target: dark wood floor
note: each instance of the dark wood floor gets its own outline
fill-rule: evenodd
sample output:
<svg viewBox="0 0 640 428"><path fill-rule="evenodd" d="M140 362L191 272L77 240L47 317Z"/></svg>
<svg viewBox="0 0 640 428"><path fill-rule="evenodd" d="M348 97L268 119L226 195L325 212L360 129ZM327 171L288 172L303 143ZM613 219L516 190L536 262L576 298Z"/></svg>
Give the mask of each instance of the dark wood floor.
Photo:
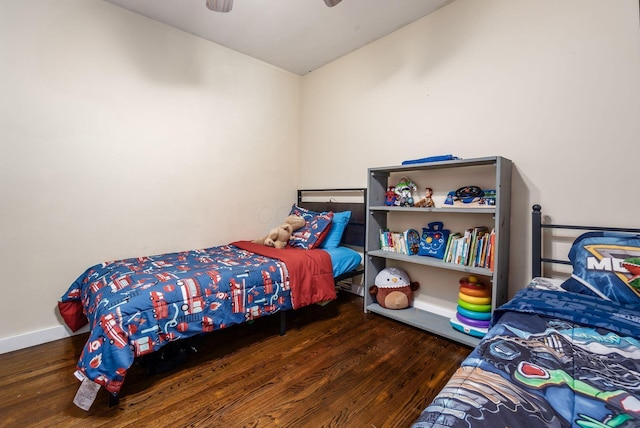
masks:
<svg viewBox="0 0 640 428"><path fill-rule="evenodd" d="M119 406L108 408L106 392L102 388L89 413L81 410L71 403L80 383L72 375L87 334L0 355L0 426L93 427L103 426L242 427L403 427L411 425L467 355L471 349L374 314L362 314L362 298L342 292L337 300L324 307L313 306L289 313L287 335L278 335L279 317L274 316L209 334L201 339L198 353L190 356L186 363L170 372L160 375L147 375L142 367L134 366L129 370Z"/></svg>

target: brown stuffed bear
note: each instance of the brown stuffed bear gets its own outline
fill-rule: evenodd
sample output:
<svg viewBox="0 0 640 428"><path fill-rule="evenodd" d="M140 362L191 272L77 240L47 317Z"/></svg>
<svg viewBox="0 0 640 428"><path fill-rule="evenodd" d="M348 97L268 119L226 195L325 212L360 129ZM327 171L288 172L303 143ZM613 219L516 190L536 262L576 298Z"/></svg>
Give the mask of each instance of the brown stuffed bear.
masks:
<svg viewBox="0 0 640 428"><path fill-rule="evenodd" d="M273 247L280 249L286 247L287 243L293 232L305 226L306 223L303 217L293 215L289 215L282 224L277 227L272 229L266 236L260 239L252 241L253 243Z"/></svg>
<svg viewBox="0 0 640 428"><path fill-rule="evenodd" d="M375 279L375 284L369 288L369 293L377 299L379 305L384 308L393 309L403 309L410 306L414 291L418 290L419 286L419 282L411 282L406 272L399 268L391 267L382 270L378 273Z"/></svg>

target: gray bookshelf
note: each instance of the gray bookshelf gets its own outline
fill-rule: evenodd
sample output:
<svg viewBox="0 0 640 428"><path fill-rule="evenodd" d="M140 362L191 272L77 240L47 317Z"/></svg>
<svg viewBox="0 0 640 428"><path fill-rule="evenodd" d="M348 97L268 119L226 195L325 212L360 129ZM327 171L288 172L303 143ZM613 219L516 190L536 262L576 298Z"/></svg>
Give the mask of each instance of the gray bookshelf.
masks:
<svg viewBox="0 0 640 428"><path fill-rule="evenodd" d="M367 212L365 254L365 283L364 310L390 318L469 346L476 346L480 339L453 329L448 318L433 312L413 307L400 310L391 310L381 307L367 291L374 283L376 275L390 263L399 267L408 264L424 266L428 269L442 269L462 272L468 275L477 275L490 281L492 288L492 310L507 301L508 282L510 205L512 162L502 157L477 158L373 168L368 169ZM412 256L381 250L379 230L387 228L392 218L399 215L415 218L416 230L433 221L444 221L446 226L446 219L460 216L466 219L482 218L495 232L494 270L450 263L430 257ZM441 182L449 177L465 177L457 180L477 178L496 189L496 205L482 208L451 207L440 204L433 208L385 206L385 194L388 186L395 185L395 180L402 175L411 176L412 172L435 182ZM472 181L461 185L452 178L450 191L465 185L476 185ZM472 220L468 227L476 226ZM411 278L421 283L421 278Z"/></svg>

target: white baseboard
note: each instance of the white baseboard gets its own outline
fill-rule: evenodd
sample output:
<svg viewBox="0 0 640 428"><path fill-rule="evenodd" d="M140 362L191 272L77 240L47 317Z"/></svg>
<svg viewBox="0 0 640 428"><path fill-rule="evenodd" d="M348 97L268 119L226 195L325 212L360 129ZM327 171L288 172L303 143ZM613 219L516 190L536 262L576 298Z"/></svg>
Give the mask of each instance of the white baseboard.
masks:
<svg viewBox="0 0 640 428"><path fill-rule="evenodd" d="M86 325L73 334L67 327L61 325L58 326L14 336L5 338L0 338L0 354L2 354L14 351L69 337L78 334L84 333L88 331L88 325Z"/></svg>

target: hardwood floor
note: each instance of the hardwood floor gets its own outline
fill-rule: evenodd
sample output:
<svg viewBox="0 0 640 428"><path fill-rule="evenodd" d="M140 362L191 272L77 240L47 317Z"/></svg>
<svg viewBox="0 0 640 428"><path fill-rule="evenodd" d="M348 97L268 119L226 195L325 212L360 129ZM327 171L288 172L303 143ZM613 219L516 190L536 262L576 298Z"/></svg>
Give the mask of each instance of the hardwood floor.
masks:
<svg viewBox="0 0 640 428"><path fill-rule="evenodd" d="M316 305L288 313L286 336L278 336L279 316L274 316L209 334L201 339L196 354L191 354L187 362L172 371L159 375L148 375L142 367L134 366L128 372L119 405L109 408L107 394L102 387L89 413L77 408L72 401L79 385L73 374L86 334L0 355L0 427L83 427L160 426L185 427L409 427L472 349L377 315L362 313L362 298L341 291L337 300L323 307Z"/></svg>

